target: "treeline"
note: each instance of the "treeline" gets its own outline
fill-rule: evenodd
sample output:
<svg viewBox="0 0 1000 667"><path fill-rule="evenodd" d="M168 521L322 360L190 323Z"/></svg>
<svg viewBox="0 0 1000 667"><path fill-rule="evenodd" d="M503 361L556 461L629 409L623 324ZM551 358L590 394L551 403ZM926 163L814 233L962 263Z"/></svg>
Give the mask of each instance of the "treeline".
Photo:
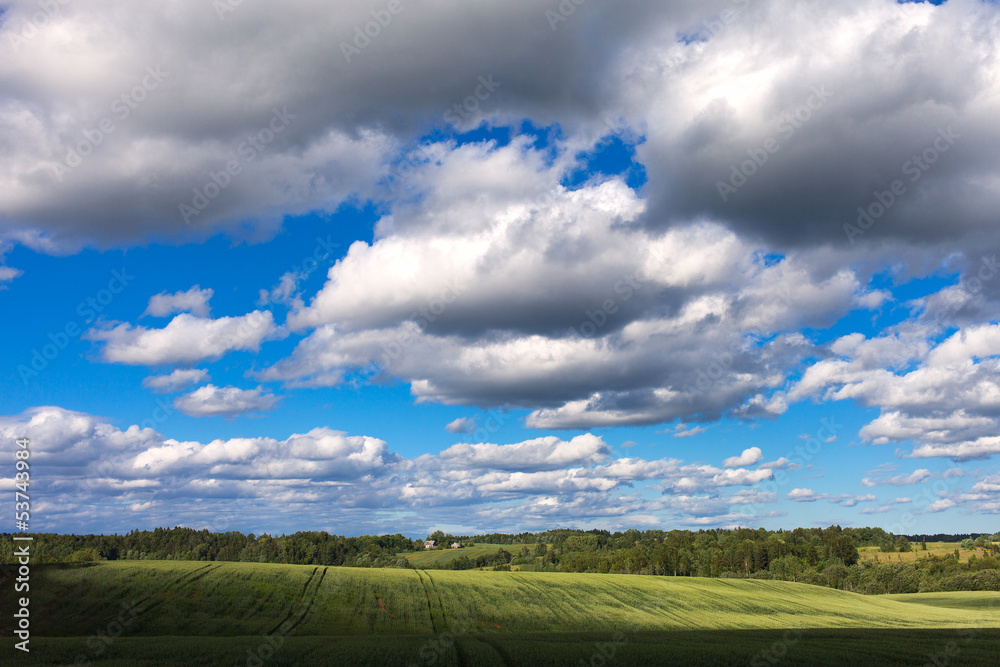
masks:
<svg viewBox="0 0 1000 667"><path fill-rule="evenodd" d="M446 541L490 543L515 546L510 563L514 565L533 565L539 570L558 571L716 577L749 577L772 568L782 571L796 564L797 570L832 563L852 565L858 561L857 546L867 546L885 534L879 529L844 529L837 526L827 529L797 529L791 532L746 529L686 531L634 530L613 533L602 530L583 531L567 529L513 535L495 534L474 537L443 535Z"/></svg>
<svg viewBox="0 0 1000 667"><path fill-rule="evenodd" d="M403 535L347 537L332 535L325 532L299 532L286 536L254 535L231 531L220 533L177 527L172 529L158 528L151 531L133 531L125 535L93 535L33 534L34 539L31 545L32 562L40 564L108 560L169 560L224 561L376 567L408 567L406 560L396 554L422 546L422 542L410 540ZM13 542L7 533L0 542L0 563L13 564Z"/></svg>
<svg viewBox="0 0 1000 667"><path fill-rule="evenodd" d="M932 555L909 562L876 562L867 560L848 568L832 566L822 572L819 581L809 581L865 594L886 594L951 591L1000 591L1000 557L993 555L971 556L967 563L960 563L957 555L949 554L945 556Z"/></svg>
<svg viewBox="0 0 1000 667"><path fill-rule="evenodd" d="M604 530L552 530L539 533L495 534L471 537L435 533L445 541L490 543L500 545L499 554L477 559L460 559L439 567L453 569L490 566L509 556L509 564L539 571L553 571L788 580L869 594L959 590L1000 590L1000 535L936 535L938 541L959 542L964 549L977 549L980 553L961 563L958 552L943 556L927 555L908 562L861 561L858 548L877 547L881 553L898 554L926 550L926 541L912 542L908 537L892 535L880 528L832 528L799 528L791 531L755 529L683 531L633 530L612 533Z"/></svg>
<svg viewBox="0 0 1000 667"><path fill-rule="evenodd" d="M535 533L468 535L457 536L438 531L427 537L440 545L482 543L498 545L497 552L472 557L463 553L441 569L508 568L514 565L526 570L789 580L870 594L960 590L1000 590L1000 534L935 535L943 541L959 541L962 547L978 552L962 563L957 550L946 555L922 554L927 542L890 534L879 528L832 528L798 528L790 531L757 529L610 531L559 529ZM47 563L129 559L223 561L375 567L410 567L402 552L423 550L423 540L411 540L402 535L346 537L320 532L300 532L286 536L257 535L234 532L215 533L181 528L133 531L125 535L80 535L36 534L32 547L32 562ZM14 563L13 543L6 534L0 544L0 563ZM879 561L860 560L859 548L874 547L881 551ZM917 559L903 561L902 553L917 551Z"/></svg>

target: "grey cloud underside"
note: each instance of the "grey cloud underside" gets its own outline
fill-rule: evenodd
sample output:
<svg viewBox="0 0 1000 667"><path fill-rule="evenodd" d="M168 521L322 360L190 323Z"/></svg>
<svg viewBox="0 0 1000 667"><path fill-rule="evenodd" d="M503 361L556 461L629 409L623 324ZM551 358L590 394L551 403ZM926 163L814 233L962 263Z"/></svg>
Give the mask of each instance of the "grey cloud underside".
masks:
<svg viewBox="0 0 1000 667"><path fill-rule="evenodd" d="M964 381L995 387L997 346L992 343L950 365L925 358L949 323L970 330L996 320L1000 279L986 280L978 291L947 289L907 308L926 347L903 360L925 368L910 376L895 366L865 366L844 343L819 348L798 329L828 326L859 307L877 311L887 299L867 289L872 275L891 266L899 277L976 272L981 256L997 252L1000 24L995 4L952 0L938 7L873 0L807 4L786 2L588 2L554 25L535 2L409 4L349 63L342 49L381 2L357 3L335 12L309 1L270 6L244 3L220 20L210 4L182 7L104 2L63 5L58 17L15 51L8 38L35 4L18 2L6 13L0 43L11 55L0 61L0 141L0 236L49 252L67 252L82 244L125 245L157 239L192 240L221 230L266 238L288 214L334 209L347 198L376 199L387 209L372 244L357 243L330 271L323 289L296 302L290 286L273 294L292 305L287 328L305 337L291 356L260 373L262 379L314 386L336 384L353 372L387 375L410 383L420 401L531 407L530 426L561 428L778 415L796 400L855 400L884 410L865 432L873 442L899 442L922 425L940 425L912 454L976 458L1000 451L988 437L997 408L972 392L969 406L952 401ZM108 362L146 365L193 364L285 334L271 319L252 338L223 336L236 322L181 315L160 330L123 324L91 334ZM448 122L443 114L475 92L482 76L500 84L481 104L481 116L496 124L561 124L553 158L517 138L510 146L435 144L415 152L413 140ZM574 159L610 131L608 122L620 122L649 178L638 193L615 178L562 189ZM54 167L103 117L116 126L82 163L58 179ZM185 221L179 209L232 159L241 170L202 211ZM907 190L863 234L852 236L843 229L899 178ZM168 73L125 118L113 117L112 103L148 77L148 66ZM766 144L779 147L723 200L718 187ZM282 129L249 159L240 143L269 126ZM912 181L906 162L937 147L938 157ZM609 298L615 305L591 335L581 329ZM432 317L422 313L454 284L461 292ZM403 172L391 165L413 152L435 157ZM920 382L936 373L955 393L921 391ZM627 299L618 284L644 270L647 281ZM820 359L805 385L789 380L811 356ZM219 332L218 338L187 345L189 332ZM727 26L719 23L724 8L740 10ZM64 28L80 39L60 40Z"/></svg>
<svg viewBox="0 0 1000 667"><path fill-rule="evenodd" d="M222 226L235 234L246 221L270 234L284 215L336 206L353 193L371 195L395 146L413 139L434 124L442 125L444 112L473 93L480 76L493 75L503 86L496 94L498 112L576 125L599 114L609 67L631 38L664 21L673 25L694 19L696 2L675 3L669 10L651 2L618 7L596 4L553 33L537 3L496 3L488 11L462 3L411 4L359 55L347 62L341 48L384 2L366 2L335 10L312 2L285 3L278 12L267 6L243 6L220 20L211 4L164 8L156 4L95 2L85 8L63 5L54 20L21 45L12 41L38 6L16 2L5 15L3 47L11 53L0 68L6 124L17 130L2 140L12 165L4 176L13 187L0 208L5 233L41 248L58 249L92 241L104 246L135 242L147 237L190 239ZM177 208L230 159L239 159L245 170L189 225L184 223ZM56 163L106 116L115 128L83 163L60 180L53 174ZM238 144L267 126L275 107L295 116L251 164L237 155ZM161 68L165 75L123 119L111 110L114 101L143 81L147 67ZM55 32L74 30L79 38L63 43ZM602 38L594 39L594 27L601 26Z"/></svg>
<svg viewBox="0 0 1000 667"><path fill-rule="evenodd" d="M841 227L858 219L858 206L868 207L896 179L903 181L907 190L863 238L931 243L993 229L998 192L997 165L991 157L998 147L998 132L990 120L999 108L996 37L999 25L995 6L982 3L948 3L934 10L925 4L908 13L893 3L853 2L811 6L807 12L788 12L789 4L776 2L757 5L757 11L695 50L669 73L654 70L636 81L633 105L652 89L662 111L648 123L647 142L638 151L657 187L651 188L651 224L703 215L728 220L745 232L758 234L780 245L848 242ZM771 137L779 146L763 165L745 169L756 172L724 202L717 185L730 179L733 165L740 166ZM946 151L925 170L905 171L907 162L932 147L942 129L950 138L937 144ZM671 92L698 91L691 103L670 106ZM793 126L788 116L812 102ZM688 76L701 73L702 85ZM757 80L762 88L754 90L749 81Z"/></svg>
<svg viewBox="0 0 1000 667"><path fill-rule="evenodd" d="M285 3L280 10L243 4L220 19L210 5L175 7L104 2L62 6L56 19L16 49L10 41L37 5L16 2L5 15L3 46L11 52L0 72L5 124L16 130L1 140L9 161L0 215L6 235L51 251L90 241L109 246L152 238L192 239L221 227L240 235L245 222L271 234L284 215L334 207L350 195L379 196L375 185L400 147L444 120L444 112L474 93L480 76L493 76L501 85L482 105L482 112L503 122L530 118L538 124L561 123L572 137L595 137L607 132L606 119L620 117L647 139L637 153L649 172L647 225L658 226L707 215L780 246L847 241L840 227L896 177L906 159L930 146L939 129L951 125L961 138L864 237L932 243L993 228L998 194L996 113L998 20L994 6L970 1L910 8L893 3L855 0L789 12L791 5L777 0L765 3L689 2L586 3L552 29L543 5L529 1L490 4L488 9L459 2L409 4L349 63L341 49L384 3L357 3L337 11L309 2ZM268 125L274 109L285 109L296 117L191 224L185 224L177 208L234 156L240 142ZM781 138L782 148L726 203L715 185L771 135ZM60 182L52 168L84 134L110 115L116 130ZM110 112L113 101L142 81L147 67L161 67L169 75L123 120ZM786 141L778 127L782 113L804 105L814 86L826 86L832 97ZM76 30L80 38L63 43L56 35L61 29ZM738 10L728 26L718 23L722 9Z"/></svg>

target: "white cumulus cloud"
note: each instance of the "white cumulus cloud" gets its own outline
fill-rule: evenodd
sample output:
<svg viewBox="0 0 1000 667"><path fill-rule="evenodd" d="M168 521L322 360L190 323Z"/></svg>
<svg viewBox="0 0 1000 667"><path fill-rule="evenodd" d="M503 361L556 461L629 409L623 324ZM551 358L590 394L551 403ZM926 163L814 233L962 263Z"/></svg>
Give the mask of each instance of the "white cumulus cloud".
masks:
<svg viewBox="0 0 1000 667"><path fill-rule="evenodd" d="M198 417L221 416L235 416L250 412L261 412L273 410L281 399L259 387L252 389L243 389L236 387L219 387L209 384L174 400L174 406L189 416Z"/></svg>

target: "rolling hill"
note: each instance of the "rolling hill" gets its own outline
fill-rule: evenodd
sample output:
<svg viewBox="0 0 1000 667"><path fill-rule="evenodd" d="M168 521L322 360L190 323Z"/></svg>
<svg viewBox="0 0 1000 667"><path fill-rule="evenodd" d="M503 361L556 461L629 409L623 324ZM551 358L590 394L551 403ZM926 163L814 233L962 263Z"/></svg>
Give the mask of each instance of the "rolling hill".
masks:
<svg viewBox="0 0 1000 667"><path fill-rule="evenodd" d="M344 664L499 664L559 664L575 655L586 661L600 644L605 654L634 655L627 664L641 664L666 650L676 651L699 664L728 664L735 656L747 663L766 650L788 652L783 664L812 664L830 645L868 646L891 665L893 657L969 639L964 655L971 659L1000 639L1000 594L957 594L873 597L790 582L523 572L433 571L211 562L117 561L82 567L36 566L32 587L32 664L70 663L82 654L90 664L166 664L169 655L186 664L232 664L269 650L268 664L295 664L295 660L326 660L317 656L351 656ZM8 582L2 587L3 633L0 653L5 660L17 658L9 635L13 593Z"/></svg>

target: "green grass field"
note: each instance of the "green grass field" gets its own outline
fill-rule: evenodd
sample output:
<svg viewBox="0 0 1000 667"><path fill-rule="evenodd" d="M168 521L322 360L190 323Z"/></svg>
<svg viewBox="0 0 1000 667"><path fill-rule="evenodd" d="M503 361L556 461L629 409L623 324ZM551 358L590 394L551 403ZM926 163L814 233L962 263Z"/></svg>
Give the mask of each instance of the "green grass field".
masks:
<svg viewBox="0 0 1000 667"><path fill-rule="evenodd" d="M32 576L31 609L33 639L30 660L14 649L10 638L14 598L9 580L0 587L2 664L195 664L522 665L576 665L596 655L611 664L733 664L780 656L782 664L926 664L927 656L952 644L961 652L947 664L994 664L1000 632L1000 593L954 593L901 596L864 596L791 582L558 573L393 570L235 563L121 561L76 568L35 566Z"/></svg>
<svg viewBox="0 0 1000 667"><path fill-rule="evenodd" d="M435 565L445 565L463 555L475 560L478 556L495 554L502 546L495 544L477 544L459 549L429 550L424 550L412 552L405 552L398 554L406 557L413 567L423 568ZM520 551L521 545L507 545L502 548L515 555ZM534 544L529 547L534 549Z"/></svg>
<svg viewBox="0 0 1000 667"><path fill-rule="evenodd" d="M903 594L880 596L886 599L907 603L957 609L977 610L981 609L995 612L1000 609L1000 593L985 591L975 591L971 592L943 592L912 594Z"/></svg>
<svg viewBox="0 0 1000 667"><path fill-rule="evenodd" d="M872 560L880 562L910 562L931 556L936 556L940 557L953 555L955 550L959 549L959 562L966 563L972 555L979 557L983 555L983 550L975 548L971 549L962 549L959 542L928 542L926 551L921 549L920 543L911 543L911 552L901 553L882 552L879 546L863 547L858 549L859 555L862 560Z"/></svg>

